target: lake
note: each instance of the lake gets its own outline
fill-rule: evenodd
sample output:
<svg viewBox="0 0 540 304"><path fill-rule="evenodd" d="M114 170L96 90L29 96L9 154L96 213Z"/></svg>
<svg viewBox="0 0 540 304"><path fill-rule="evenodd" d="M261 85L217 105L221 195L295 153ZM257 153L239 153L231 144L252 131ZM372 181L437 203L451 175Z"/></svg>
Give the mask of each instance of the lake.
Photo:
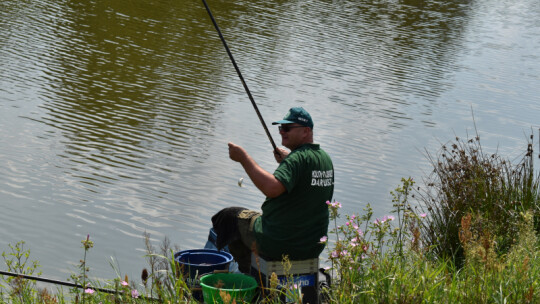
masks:
<svg viewBox="0 0 540 304"><path fill-rule="evenodd" d="M121 273L137 279L145 266L143 232L149 233L156 248L165 236L182 249L201 248L205 243L212 215L224 207L235 205L258 210L264 198L248 179L241 166L228 158L227 142L242 145L264 169L272 172L276 166L271 145L201 1L195 0L134 0L130 1L66 0L3 0L0 6L0 232L0 251L9 251L8 245L24 239L33 259L41 261L43 276L66 280L84 255L81 242L88 234L95 244L86 259L92 276L111 280L116 275L109 263L113 258ZM419 182L432 170L425 153L435 154L444 142L479 135L486 150L516 161L525 153L528 135L534 134L534 149L538 147L540 108L540 7L537 0L416 1L408 0L313 0L237 1L207 0L276 144L280 143L279 132L270 122L281 119L291 106L303 106L313 116L315 140L332 156L335 168L335 199L343 204L342 214L360 213L369 202L377 217L390 213L392 206L390 191L399 186L402 177L412 177Z"/></svg>

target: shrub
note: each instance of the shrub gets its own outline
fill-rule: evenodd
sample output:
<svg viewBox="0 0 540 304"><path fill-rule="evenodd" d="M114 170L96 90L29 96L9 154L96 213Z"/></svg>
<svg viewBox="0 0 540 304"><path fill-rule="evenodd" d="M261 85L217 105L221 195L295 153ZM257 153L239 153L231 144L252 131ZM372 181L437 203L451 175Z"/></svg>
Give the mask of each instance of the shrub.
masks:
<svg viewBox="0 0 540 304"><path fill-rule="evenodd" d="M435 157L428 152L427 156L433 167L433 171L424 182L426 189L417 188L419 208L429 214L429 222L422 226L422 235L424 243L431 247L434 254L441 259L451 258L457 266L462 266L464 259L464 253L459 238L459 231L462 217L469 213L476 215L478 220L483 219L481 227L496 237L495 242L497 254L506 253L513 243L518 230L517 223L521 212L533 210L534 217L538 220L539 210L539 185L533 169L533 161L532 136L522 159L515 165L496 154L489 155L483 151L479 136L472 139L464 140L456 138L455 142L443 146Z"/></svg>

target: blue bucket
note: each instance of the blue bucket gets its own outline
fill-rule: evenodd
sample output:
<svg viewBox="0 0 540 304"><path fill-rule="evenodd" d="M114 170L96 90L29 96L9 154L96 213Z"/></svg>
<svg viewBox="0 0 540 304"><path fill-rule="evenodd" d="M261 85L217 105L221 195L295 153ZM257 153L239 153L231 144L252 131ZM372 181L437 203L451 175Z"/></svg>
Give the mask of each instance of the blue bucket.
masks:
<svg viewBox="0 0 540 304"><path fill-rule="evenodd" d="M193 295L197 298L202 297L202 292L200 292L200 277L205 274L212 273L215 271L223 270L227 271L230 263L233 259L232 255L227 252L210 249L193 249L191 250L186 250L175 253L174 258L175 262L178 263L179 268L187 285L194 291Z"/></svg>

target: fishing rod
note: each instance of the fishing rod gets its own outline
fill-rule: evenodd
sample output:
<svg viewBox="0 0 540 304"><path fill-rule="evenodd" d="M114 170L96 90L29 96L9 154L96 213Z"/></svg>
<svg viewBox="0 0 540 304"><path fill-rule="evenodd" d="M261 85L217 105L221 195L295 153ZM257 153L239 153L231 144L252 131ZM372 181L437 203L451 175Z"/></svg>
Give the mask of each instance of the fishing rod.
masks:
<svg viewBox="0 0 540 304"><path fill-rule="evenodd" d="M256 112L275 151L278 151L276 146L270 133L258 108L252 95L239 69L229 48L213 15L208 5L205 0L202 0L203 3L214 26L221 40L232 63L236 71L251 102Z"/></svg>
<svg viewBox="0 0 540 304"><path fill-rule="evenodd" d="M38 281L60 285L71 287L73 287L83 289L88 288L107 293L118 293L118 291L116 290L102 288L96 287L86 287L75 283L63 281L41 277L17 273L5 271L0 270L0 275L5 275L19 278Z"/></svg>
<svg viewBox="0 0 540 304"><path fill-rule="evenodd" d="M84 286L75 283L46 278L30 275L22 274L0 270L0 275L4 275L9 276L25 279L31 280L60 285L77 288L82 289L87 289L87 288L102 292L112 294L116 294L120 292L117 290L102 288L98 287ZM157 300L153 298L148 298L146 299Z"/></svg>

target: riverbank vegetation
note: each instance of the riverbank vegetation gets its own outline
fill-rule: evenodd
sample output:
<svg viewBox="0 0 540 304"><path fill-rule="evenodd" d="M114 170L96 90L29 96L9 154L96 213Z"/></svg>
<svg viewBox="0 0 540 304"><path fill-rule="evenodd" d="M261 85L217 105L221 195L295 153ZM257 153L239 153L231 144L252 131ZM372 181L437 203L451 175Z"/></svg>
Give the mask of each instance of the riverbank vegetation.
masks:
<svg viewBox="0 0 540 304"><path fill-rule="evenodd" d="M515 164L496 154L488 154L483 151L479 137L464 140L458 139L444 146L434 155L427 155L433 167L432 173L424 179L421 187L411 178L403 179L401 184L392 194L394 207L390 214L376 219L369 204L360 214L340 215L340 202L328 202L332 223L329 235L321 239L327 246L330 266L326 271L332 275L332 284L320 291L325 303L540 303L540 254L538 237L540 229L539 178L533 167L532 136L522 158ZM69 280L86 288L48 290L38 287L35 281L4 276L0 283L0 302L19 303L196 303L172 258L173 252L168 241L164 241L158 254L145 234L148 267L143 269L140 279L128 278L119 273L117 278L104 282L94 281L89 278L89 266L85 261L86 254L93 246L89 237L82 241L84 253L80 266ZM29 259L29 252L21 242L2 254L7 269L23 274L39 274L39 264ZM291 300L300 303L301 295L292 283L279 291L274 285L264 293L269 295L258 303L277 303L281 292Z"/></svg>

